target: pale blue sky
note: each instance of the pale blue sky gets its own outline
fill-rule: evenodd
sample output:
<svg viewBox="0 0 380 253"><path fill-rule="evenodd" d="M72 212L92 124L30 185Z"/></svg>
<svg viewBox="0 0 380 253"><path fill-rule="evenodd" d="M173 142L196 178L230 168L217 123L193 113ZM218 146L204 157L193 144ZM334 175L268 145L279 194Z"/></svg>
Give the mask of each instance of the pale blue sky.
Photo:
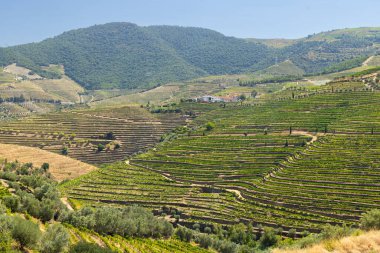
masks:
<svg viewBox="0 0 380 253"><path fill-rule="evenodd" d="M116 21L131 22L141 25L161 25L159 24L203 27L216 30L226 35L238 37L273 38L299 38L314 33L338 28L372 26L380 26L380 0L374 0L220 0L100 0L0 0L0 46L5 46L37 41L56 35L68 30Z"/></svg>

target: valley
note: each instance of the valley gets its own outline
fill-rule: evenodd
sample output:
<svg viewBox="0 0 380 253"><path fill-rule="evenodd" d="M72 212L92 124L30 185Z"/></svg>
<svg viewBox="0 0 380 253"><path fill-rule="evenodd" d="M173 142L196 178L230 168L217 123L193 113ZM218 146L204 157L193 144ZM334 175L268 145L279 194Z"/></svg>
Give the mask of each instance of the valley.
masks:
<svg viewBox="0 0 380 253"><path fill-rule="evenodd" d="M346 252L342 241L351 241L353 249L362 241L365 233L373 239L380 229L379 215L380 205L379 179L380 157L380 63L378 53L379 30L375 28L347 29L330 31L295 40L240 39L223 35L208 29L167 26L152 26L142 27L129 23L111 23L71 31L41 42L0 49L0 143L0 212L0 228L10 233L3 247L21 252L40 252L37 244L24 245L13 233L18 226L36 227L35 232L45 239L55 226L65 232L67 245L57 252L68 252L76 247L93 247L93 252L218 252L226 253L267 252L325 252L329 251ZM380 243L371 241L375 253ZM103 45L101 39L107 39L109 44Z"/></svg>

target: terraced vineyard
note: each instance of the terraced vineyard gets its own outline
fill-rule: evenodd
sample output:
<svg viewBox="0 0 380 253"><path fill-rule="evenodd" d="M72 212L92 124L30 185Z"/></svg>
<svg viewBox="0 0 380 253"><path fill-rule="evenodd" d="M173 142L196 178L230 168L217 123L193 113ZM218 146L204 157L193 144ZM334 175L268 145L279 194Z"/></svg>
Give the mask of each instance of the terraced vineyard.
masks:
<svg viewBox="0 0 380 253"><path fill-rule="evenodd" d="M88 203L95 205L107 203L122 205L134 203L158 210L164 206L177 208L181 214L181 222L215 222L225 224L253 221L255 226L263 225L291 229L317 231L326 223L355 225L363 212L367 210L380 207L379 199L380 193L377 189L380 185L378 177L380 142L380 113L374 109L380 106L380 93L367 89L354 90L356 83L347 83L340 91L328 89L308 96L267 101L259 105L230 104L224 106L183 103L181 107L182 111L196 111L199 116L190 125L192 131L170 141L165 141L156 148L132 158L129 163L110 166L69 183L64 188L66 193L78 206ZM209 121L214 122L215 128L211 130L205 129L204 124Z"/></svg>
<svg viewBox="0 0 380 253"><path fill-rule="evenodd" d="M3 143L37 147L58 153L67 152L68 156L93 164L109 163L123 159L127 156L154 146L163 134L172 130L177 126L184 124L185 119L178 114L171 113L165 114L151 114L145 109L134 107L126 107L117 109L89 110L84 110L50 113L12 121L0 123L0 142Z"/></svg>

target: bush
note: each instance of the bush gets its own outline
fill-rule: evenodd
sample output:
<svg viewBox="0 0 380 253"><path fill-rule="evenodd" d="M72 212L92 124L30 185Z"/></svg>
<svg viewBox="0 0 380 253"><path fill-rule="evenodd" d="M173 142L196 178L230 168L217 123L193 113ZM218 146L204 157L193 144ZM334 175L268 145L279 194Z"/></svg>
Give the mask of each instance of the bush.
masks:
<svg viewBox="0 0 380 253"><path fill-rule="evenodd" d="M134 206L121 208L109 207L104 206L93 210L90 208L84 208L78 211L65 213L62 213L60 220L71 224L76 227L85 227L102 234L117 234L123 236L159 237L170 237L173 232L173 226L168 221L154 217L152 213L143 208Z"/></svg>
<svg viewBox="0 0 380 253"><path fill-rule="evenodd" d="M105 146L102 144L98 144L97 149L98 152L100 152L104 150Z"/></svg>
<svg viewBox="0 0 380 253"><path fill-rule="evenodd" d="M19 208L20 204L20 200L19 197L15 196L5 196L4 198L3 196L3 201L6 207L10 209L11 209L12 212L16 212Z"/></svg>
<svg viewBox="0 0 380 253"><path fill-rule="evenodd" d="M205 227L204 230L205 233L210 234L212 231L210 227Z"/></svg>
<svg viewBox="0 0 380 253"><path fill-rule="evenodd" d="M215 128L215 123L211 122L208 122L206 125L206 130L209 131L210 131Z"/></svg>
<svg viewBox="0 0 380 253"><path fill-rule="evenodd" d="M41 203L40 206L38 218L40 218L42 222L46 222L51 220L54 216L55 212L55 207L54 202L48 199L44 199Z"/></svg>
<svg viewBox="0 0 380 253"><path fill-rule="evenodd" d="M264 228L264 233L259 240L260 246L263 249L273 246L277 244L279 240L278 236L276 235L276 231L272 228Z"/></svg>
<svg viewBox="0 0 380 253"><path fill-rule="evenodd" d="M360 220L360 227L365 230L377 229L378 231L380 228L380 210L378 209L373 209L375 210L371 210L364 214Z"/></svg>
<svg viewBox="0 0 380 253"><path fill-rule="evenodd" d="M41 242L40 249L41 253L57 253L62 252L68 247L69 243L69 235L67 231L62 225L58 224L54 224L54 225L49 226L46 232L43 236Z"/></svg>
<svg viewBox="0 0 380 253"><path fill-rule="evenodd" d="M192 230L188 229L184 227L178 227L175 233L179 240L186 242L190 242L193 238L193 234Z"/></svg>
<svg viewBox="0 0 380 253"><path fill-rule="evenodd" d="M236 243L231 242L227 241L223 241L220 246L220 250L219 248L220 253L236 253L238 248Z"/></svg>
<svg viewBox="0 0 380 253"><path fill-rule="evenodd" d="M46 172L49 168L50 167L49 163L43 163L41 167L41 169L42 169Z"/></svg>
<svg viewBox="0 0 380 253"><path fill-rule="evenodd" d="M343 237L348 236L352 234L353 230L352 228L344 225L342 226L333 226L329 224L325 226L324 225L322 232L321 230L320 236L324 239L339 239Z"/></svg>
<svg viewBox="0 0 380 253"><path fill-rule="evenodd" d="M199 234L197 240L200 246L201 247L207 249L212 245L212 240L210 236L206 234Z"/></svg>
<svg viewBox="0 0 380 253"><path fill-rule="evenodd" d="M107 248L103 248L99 246L96 244L84 242L79 242L79 243L75 245L70 248L69 253L114 253L113 251Z"/></svg>
<svg viewBox="0 0 380 253"><path fill-rule="evenodd" d="M0 215L0 252L11 252L12 237L11 234L12 222L10 218L5 215Z"/></svg>
<svg viewBox="0 0 380 253"><path fill-rule="evenodd" d="M288 232L288 237L293 238L293 240L296 236L296 229L290 229Z"/></svg>
<svg viewBox="0 0 380 253"><path fill-rule="evenodd" d="M64 155L68 155L68 148L67 147L63 147L61 151L61 154Z"/></svg>
<svg viewBox="0 0 380 253"><path fill-rule="evenodd" d="M13 222L12 236L19 244L22 249L25 247L31 247L35 245L38 241L40 237L41 233L37 224L36 224L31 221L25 220L19 217L14 217Z"/></svg>

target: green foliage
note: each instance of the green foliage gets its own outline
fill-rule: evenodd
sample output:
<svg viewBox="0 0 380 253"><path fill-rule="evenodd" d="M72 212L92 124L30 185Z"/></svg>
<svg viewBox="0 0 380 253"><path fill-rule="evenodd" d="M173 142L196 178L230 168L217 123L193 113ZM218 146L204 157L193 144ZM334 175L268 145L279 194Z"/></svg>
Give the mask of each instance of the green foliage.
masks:
<svg viewBox="0 0 380 253"><path fill-rule="evenodd" d="M211 248L212 243L212 239L206 234L204 234L200 233L196 238L196 242L198 242L200 246L200 247L208 249L210 246Z"/></svg>
<svg viewBox="0 0 380 253"><path fill-rule="evenodd" d="M343 237L348 236L353 233L354 229L350 227L345 225L341 226L333 226L329 224L324 226L322 231L321 231L320 235L322 239L339 239Z"/></svg>
<svg viewBox="0 0 380 253"><path fill-rule="evenodd" d="M361 56L359 57L358 57L334 64L330 66L329 66L322 71L323 74L337 72L349 69L361 66L364 61L369 57L367 56Z"/></svg>
<svg viewBox="0 0 380 253"><path fill-rule="evenodd" d="M209 131L213 130L215 127L215 123L211 122L208 122L205 127L206 127L206 130Z"/></svg>
<svg viewBox="0 0 380 253"><path fill-rule="evenodd" d="M35 246L39 239L41 235L38 225L29 220L25 220L19 217L15 217L14 216L12 224L13 222L12 236L19 244L21 248L27 247L31 247Z"/></svg>
<svg viewBox="0 0 380 253"><path fill-rule="evenodd" d="M12 226L12 220L7 216L2 213L0 216L0 252L11 252L12 236L11 232ZM3 209L4 207L2 206L1 208Z"/></svg>
<svg viewBox="0 0 380 253"><path fill-rule="evenodd" d="M98 152L100 152L104 150L105 148L106 147L102 144L98 144L97 149Z"/></svg>
<svg viewBox="0 0 380 253"><path fill-rule="evenodd" d="M129 236L152 237L156 238L161 237L170 237L173 232L173 228L171 224L165 220L154 217L152 213L140 207L131 206L120 209L105 206L93 210L89 208L84 208L75 212L64 213L60 218L61 221L71 224L77 227L85 227L102 234L117 234L123 236Z"/></svg>
<svg viewBox="0 0 380 253"><path fill-rule="evenodd" d="M4 198L3 196L3 201L6 207L10 209L12 212L16 212L19 208L20 204L20 200L18 196L5 196Z"/></svg>
<svg viewBox="0 0 380 253"><path fill-rule="evenodd" d="M193 231L191 229L187 229L187 228L181 226L176 229L175 234L180 240L186 242L190 242L193 238Z"/></svg>
<svg viewBox="0 0 380 253"><path fill-rule="evenodd" d="M264 228L264 232L262 236L261 236L259 240L260 246L263 249L273 246L277 244L279 240L279 237L276 232L273 228Z"/></svg>
<svg viewBox="0 0 380 253"><path fill-rule="evenodd" d="M369 230L373 229L380 230L380 210L378 209L374 209L369 211L364 214L363 215L360 221L360 225L362 229Z"/></svg>
<svg viewBox="0 0 380 253"><path fill-rule="evenodd" d="M62 252L68 247L69 243L69 235L67 231L62 225L58 224L53 224L55 225L50 225L47 230L43 235L41 239L41 243L40 248L41 253L58 253Z"/></svg>
<svg viewBox="0 0 380 253"><path fill-rule="evenodd" d="M68 155L68 147L64 146L61 151L61 154L64 155Z"/></svg>
<svg viewBox="0 0 380 253"><path fill-rule="evenodd" d="M49 168L50 167L49 163L43 163L41 167L41 169L42 169L46 172Z"/></svg>

